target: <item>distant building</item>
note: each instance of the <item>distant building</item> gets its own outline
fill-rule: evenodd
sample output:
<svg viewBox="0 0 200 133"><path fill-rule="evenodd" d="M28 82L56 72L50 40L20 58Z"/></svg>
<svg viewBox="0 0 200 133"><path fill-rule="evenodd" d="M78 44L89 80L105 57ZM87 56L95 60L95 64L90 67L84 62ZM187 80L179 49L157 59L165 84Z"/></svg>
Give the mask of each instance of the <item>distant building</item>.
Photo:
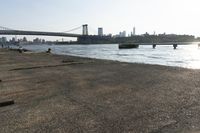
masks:
<svg viewBox="0 0 200 133"><path fill-rule="evenodd" d="M112 37L112 34L111 33L106 36L108 36Z"/></svg>
<svg viewBox="0 0 200 133"><path fill-rule="evenodd" d="M124 32L120 32L119 35L121 37L126 37L126 31L122 31Z"/></svg>
<svg viewBox="0 0 200 133"><path fill-rule="evenodd" d="M7 42L7 38L6 37L2 37L0 40L2 43L6 43Z"/></svg>
<svg viewBox="0 0 200 133"><path fill-rule="evenodd" d="M17 41L15 37L11 37L13 38L9 41L12 43L18 42Z"/></svg>
<svg viewBox="0 0 200 133"><path fill-rule="evenodd" d="M98 36L103 36L103 28L98 28Z"/></svg>
<svg viewBox="0 0 200 133"><path fill-rule="evenodd" d="M112 36L115 37L126 37L126 31L122 31L124 32L119 32L119 34Z"/></svg>
<svg viewBox="0 0 200 133"><path fill-rule="evenodd" d="M33 41L33 43L41 43L43 41L41 39L37 38L36 37Z"/></svg>
<svg viewBox="0 0 200 133"><path fill-rule="evenodd" d="M25 42L27 42L27 38L25 37L23 37L22 41Z"/></svg>
<svg viewBox="0 0 200 133"><path fill-rule="evenodd" d="M43 44L46 42L45 39L43 39L41 40Z"/></svg>
<svg viewBox="0 0 200 133"><path fill-rule="evenodd" d="M133 34L131 35L135 36L136 34L136 28L134 26L133 30Z"/></svg>

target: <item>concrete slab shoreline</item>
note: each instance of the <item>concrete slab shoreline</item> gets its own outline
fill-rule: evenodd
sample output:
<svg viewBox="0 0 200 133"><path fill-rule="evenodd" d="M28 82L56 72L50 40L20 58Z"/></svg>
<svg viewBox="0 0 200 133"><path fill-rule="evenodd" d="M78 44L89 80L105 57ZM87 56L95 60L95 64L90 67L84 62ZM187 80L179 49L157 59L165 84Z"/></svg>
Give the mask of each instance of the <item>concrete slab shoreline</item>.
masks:
<svg viewBox="0 0 200 133"><path fill-rule="evenodd" d="M200 70L196 70L173 67L160 66L156 65L133 64L118 62L66 56L55 55L43 53L20 53L3 49L0 49L0 101L10 100L14 100L16 104L4 107L0 107L0 132L5 133L16 132L14 133L31 132L54 132L73 133L81 132L88 133L92 132L131 133L172 133L176 132L193 133L200 131Z"/></svg>

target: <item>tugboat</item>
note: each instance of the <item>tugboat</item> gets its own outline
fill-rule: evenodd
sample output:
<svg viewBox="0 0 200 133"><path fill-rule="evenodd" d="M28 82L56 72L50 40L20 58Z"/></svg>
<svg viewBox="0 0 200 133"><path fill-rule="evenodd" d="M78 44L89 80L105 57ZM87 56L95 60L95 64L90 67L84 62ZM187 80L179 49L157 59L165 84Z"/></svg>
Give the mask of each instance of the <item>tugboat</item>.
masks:
<svg viewBox="0 0 200 133"><path fill-rule="evenodd" d="M139 45L138 44L130 43L121 43L120 45L119 43L119 47L118 45L119 49L128 49L135 48L139 48Z"/></svg>

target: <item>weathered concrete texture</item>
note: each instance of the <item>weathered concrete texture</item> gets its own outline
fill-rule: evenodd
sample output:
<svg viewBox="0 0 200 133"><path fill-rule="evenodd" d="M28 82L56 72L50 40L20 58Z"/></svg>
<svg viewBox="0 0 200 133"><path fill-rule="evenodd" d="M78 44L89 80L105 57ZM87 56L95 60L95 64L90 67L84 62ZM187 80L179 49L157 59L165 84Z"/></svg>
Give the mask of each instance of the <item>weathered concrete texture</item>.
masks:
<svg viewBox="0 0 200 133"><path fill-rule="evenodd" d="M16 104L9 106L0 108L0 132L4 133L15 132L67 132L71 133L84 132L86 133L95 132L132 133L167 133L180 132L187 133L200 131L200 70L193 70L178 68L159 66L123 63L108 61L87 59L75 57L54 55L42 53L35 54L33 53L20 53L0 49L0 81L0 101L9 100L14 100Z"/></svg>

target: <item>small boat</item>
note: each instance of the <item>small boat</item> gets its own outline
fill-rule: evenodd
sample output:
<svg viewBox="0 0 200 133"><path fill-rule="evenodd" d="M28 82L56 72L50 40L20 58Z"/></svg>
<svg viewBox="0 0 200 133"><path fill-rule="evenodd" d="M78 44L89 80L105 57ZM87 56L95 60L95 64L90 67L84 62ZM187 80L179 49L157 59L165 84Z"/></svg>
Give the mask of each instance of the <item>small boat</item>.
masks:
<svg viewBox="0 0 200 133"><path fill-rule="evenodd" d="M139 45L138 44L130 43L122 43L120 44L119 45L119 49L126 49L135 48L139 48Z"/></svg>

